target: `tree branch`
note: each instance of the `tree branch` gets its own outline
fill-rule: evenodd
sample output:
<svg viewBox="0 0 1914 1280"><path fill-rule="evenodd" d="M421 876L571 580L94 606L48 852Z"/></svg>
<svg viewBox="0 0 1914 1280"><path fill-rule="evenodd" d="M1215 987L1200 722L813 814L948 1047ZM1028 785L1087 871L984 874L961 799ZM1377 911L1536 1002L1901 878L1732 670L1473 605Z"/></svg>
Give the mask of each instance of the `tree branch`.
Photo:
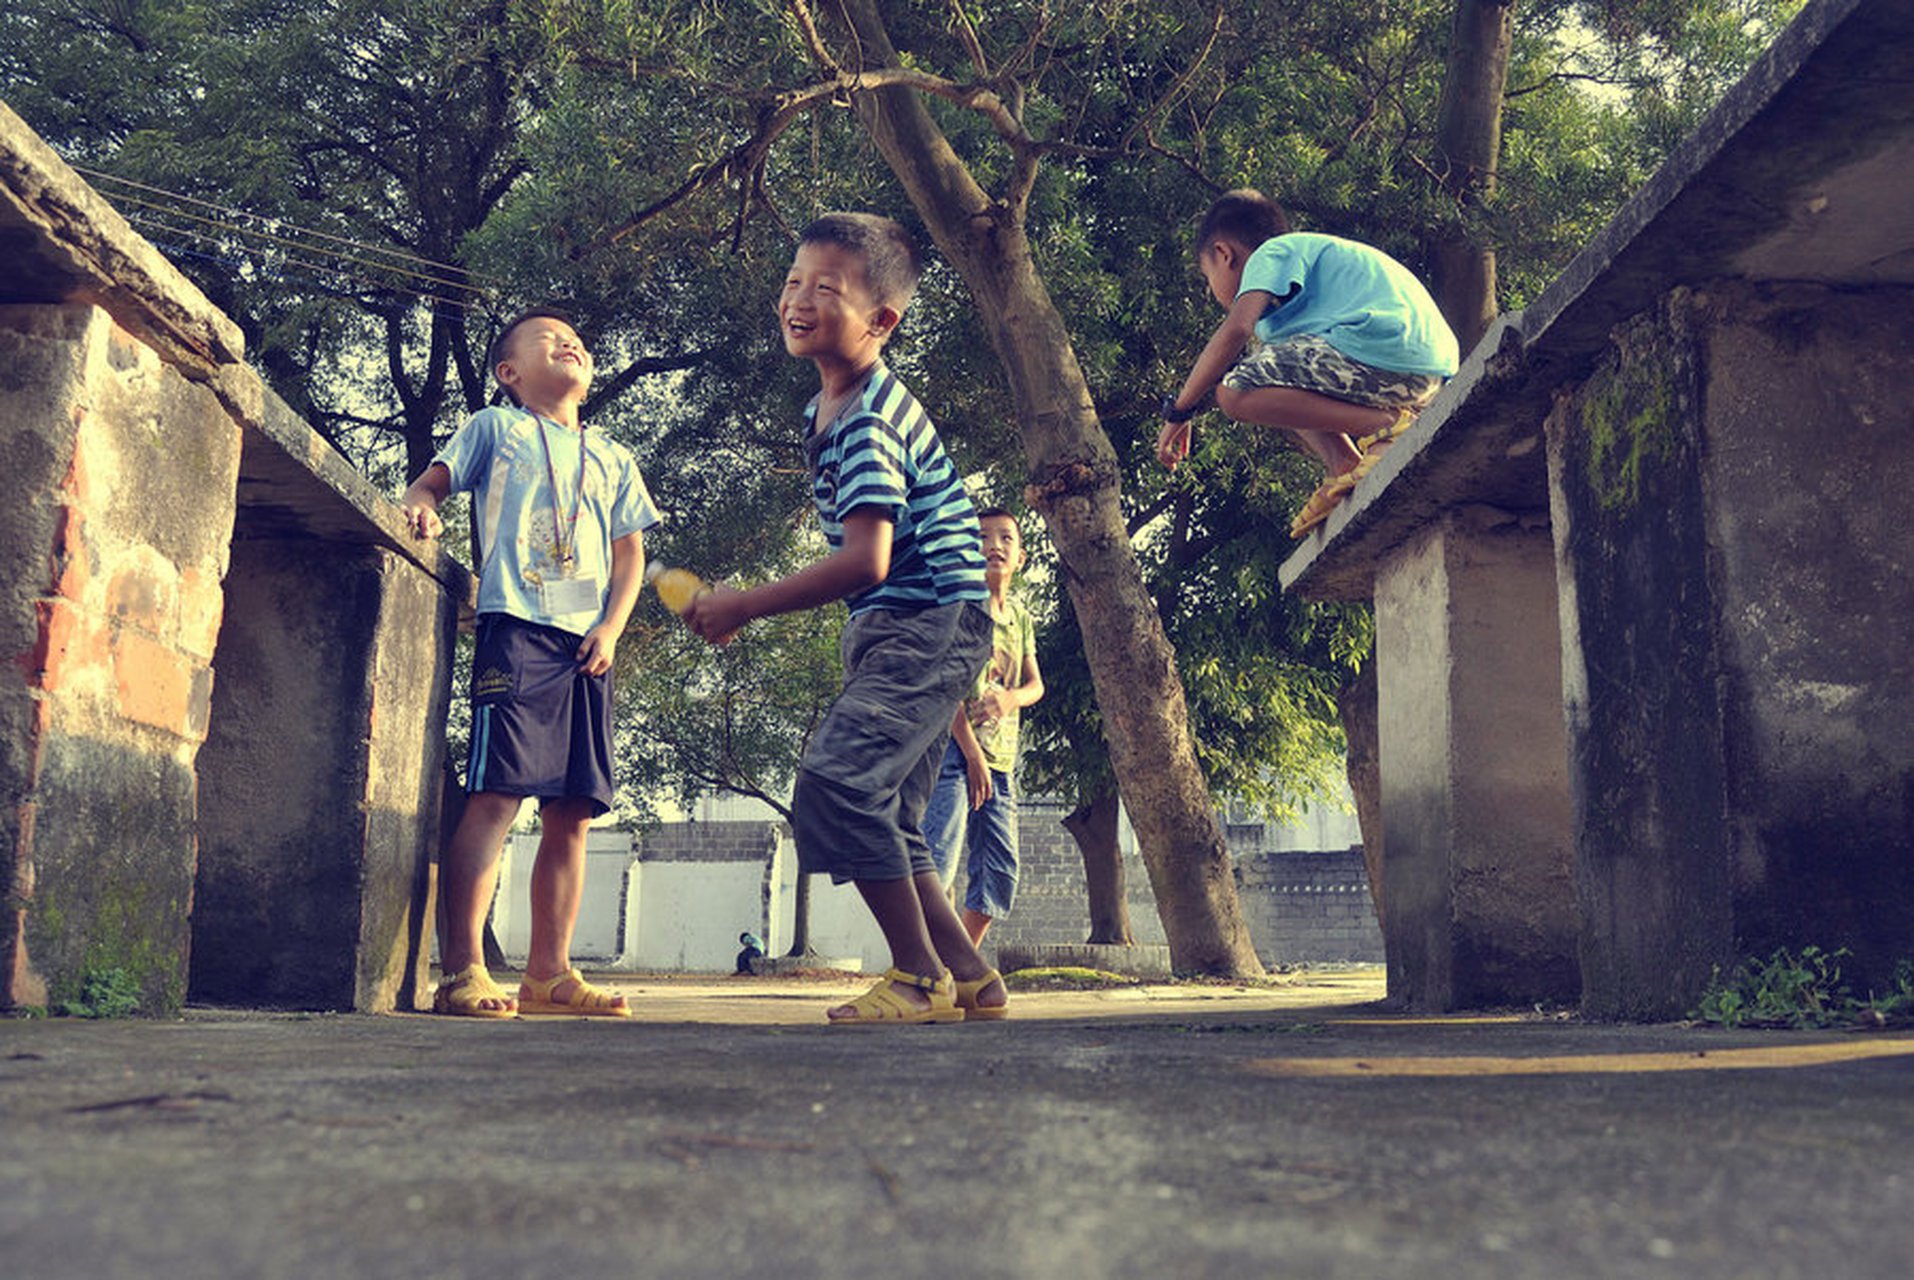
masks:
<svg viewBox="0 0 1914 1280"><path fill-rule="evenodd" d="M714 349L703 349L667 356L642 357L633 361L600 386L580 408L580 420L588 420L615 400L641 378L655 374L694 368L712 359L718 352Z"/></svg>
<svg viewBox="0 0 1914 1280"><path fill-rule="evenodd" d="M1119 148L1127 152L1138 137L1152 128L1158 115L1169 108L1186 90L1208 58L1220 35L1224 21L1224 7L1218 2L1212 13L1210 30L1197 54L1177 77L1163 96L1143 112L1125 133Z"/></svg>

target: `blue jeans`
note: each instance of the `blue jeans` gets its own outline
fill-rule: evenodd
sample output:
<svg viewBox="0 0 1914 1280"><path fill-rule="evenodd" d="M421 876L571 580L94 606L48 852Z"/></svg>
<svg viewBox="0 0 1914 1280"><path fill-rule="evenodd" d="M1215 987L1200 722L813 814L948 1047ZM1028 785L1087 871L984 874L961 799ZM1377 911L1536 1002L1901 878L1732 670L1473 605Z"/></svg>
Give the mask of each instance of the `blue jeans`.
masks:
<svg viewBox="0 0 1914 1280"><path fill-rule="evenodd" d="M1018 877L1017 803L1009 773L991 770L992 797L974 812L969 808L967 764L961 750L953 740L947 747L924 814L923 832L944 884L953 883L959 847L966 847L968 882L963 905L967 909L995 920L1008 916L1015 894Z"/></svg>

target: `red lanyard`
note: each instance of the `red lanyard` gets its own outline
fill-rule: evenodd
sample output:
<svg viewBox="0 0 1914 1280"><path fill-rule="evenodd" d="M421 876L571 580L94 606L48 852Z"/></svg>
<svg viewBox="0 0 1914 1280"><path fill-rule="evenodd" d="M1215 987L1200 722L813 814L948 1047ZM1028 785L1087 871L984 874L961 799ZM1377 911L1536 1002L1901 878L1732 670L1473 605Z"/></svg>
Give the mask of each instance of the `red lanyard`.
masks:
<svg viewBox="0 0 1914 1280"><path fill-rule="evenodd" d="M574 565L577 543L577 524L580 516L586 480L586 444L583 427L579 429L580 452L577 490L569 518L565 517L561 509L559 490L552 453L546 431L546 419L534 413L547 466L554 520L554 547L562 567L569 569ZM568 547L566 539L568 532L570 539Z"/></svg>

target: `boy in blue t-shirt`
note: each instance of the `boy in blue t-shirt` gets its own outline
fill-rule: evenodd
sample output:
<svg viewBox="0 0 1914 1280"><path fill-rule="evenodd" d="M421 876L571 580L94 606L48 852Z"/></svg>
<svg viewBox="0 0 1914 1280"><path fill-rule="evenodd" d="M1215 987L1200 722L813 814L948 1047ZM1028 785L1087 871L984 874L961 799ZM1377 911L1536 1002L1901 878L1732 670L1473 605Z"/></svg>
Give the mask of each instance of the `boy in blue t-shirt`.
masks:
<svg viewBox="0 0 1914 1280"><path fill-rule="evenodd" d="M1199 225L1195 254L1213 296L1228 312L1196 361L1177 395L1165 397L1157 452L1163 465L1172 469L1190 451L1192 418L1212 388L1219 408L1234 420L1276 429L1324 464L1329 474L1296 518L1290 532L1298 538L1326 518L1458 368L1458 342L1425 288L1406 267L1372 246L1327 235L1289 232L1287 217L1276 202L1254 190L1235 190L1216 200ZM1252 335L1263 345L1244 355Z"/></svg>
<svg viewBox="0 0 1914 1280"><path fill-rule="evenodd" d="M814 362L821 388L807 409L806 448L815 505L831 554L784 578L742 591L719 587L695 600L684 615L693 632L721 644L752 619L846 601L851 615L842 638L845 685L806 745L793 796L793 828L801 870L853 882L885 935L893 966L863 997L827 1011L832 1025L941 1022L1004 1016L1006 989L973 944L945 894L920 825L956 707L990 654L992 632L977 515L926 414L881 360L883 348L903 315L921 270L916 247L899 224L871 214L824 215L804 228L776 310L788 353Z"/></svg>
<svg viewBox="0 0 1914 1280"><path fill-rule="evenodd" d="M643 582L643 531L660 521L634 460L626 448L584 428L578 413L591 381L592 359L568 321L556 312L533 311L511 321L492 344L491 366L511 405L486 408L468 420L400 500L413 535L433 539L443 531L437 508L454 492L471 490L480 554L477 639L472 672L473 727L464 812L442 856L439 891L447 909L435 1013L505 1019L520 1014L628 1017L624 999L586 983L570 962L569 950L584 881L586 828L613 802L611 715L613 654ZM484 966L481 941L505 837L526 796L540 801L541 840L531 879L531 936L525 973L516 999L494 984Z"/></svg>

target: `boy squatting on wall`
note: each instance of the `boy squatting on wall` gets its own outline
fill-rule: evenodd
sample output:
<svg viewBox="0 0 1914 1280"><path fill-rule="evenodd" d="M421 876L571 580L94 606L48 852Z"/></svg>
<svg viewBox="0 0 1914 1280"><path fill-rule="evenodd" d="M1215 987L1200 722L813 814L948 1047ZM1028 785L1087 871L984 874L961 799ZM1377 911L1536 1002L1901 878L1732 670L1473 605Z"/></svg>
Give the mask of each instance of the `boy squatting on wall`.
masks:
<svg viewBox="0 0 1914 1280"><path fill-rule="evenodd" d="M1193 417L1213 388L1220 408L1233 420L1276 429L1292 443L1323 462L1328 474L1293 522L1291 536L1301 537L1330 514L1459 367L1458 341L1425 288L1406 267L1373 246L1328 235L1290 232L1286 214L1276 202L1253 190L1239 189L1216 199L1199 224L1195 247L1198 264L1214 298L1227 312L1175 395L1164 398L1157 452L1161 464L1172 469L1190 452ZM1244 354L1252 335L1261 345Z"/></svg>

